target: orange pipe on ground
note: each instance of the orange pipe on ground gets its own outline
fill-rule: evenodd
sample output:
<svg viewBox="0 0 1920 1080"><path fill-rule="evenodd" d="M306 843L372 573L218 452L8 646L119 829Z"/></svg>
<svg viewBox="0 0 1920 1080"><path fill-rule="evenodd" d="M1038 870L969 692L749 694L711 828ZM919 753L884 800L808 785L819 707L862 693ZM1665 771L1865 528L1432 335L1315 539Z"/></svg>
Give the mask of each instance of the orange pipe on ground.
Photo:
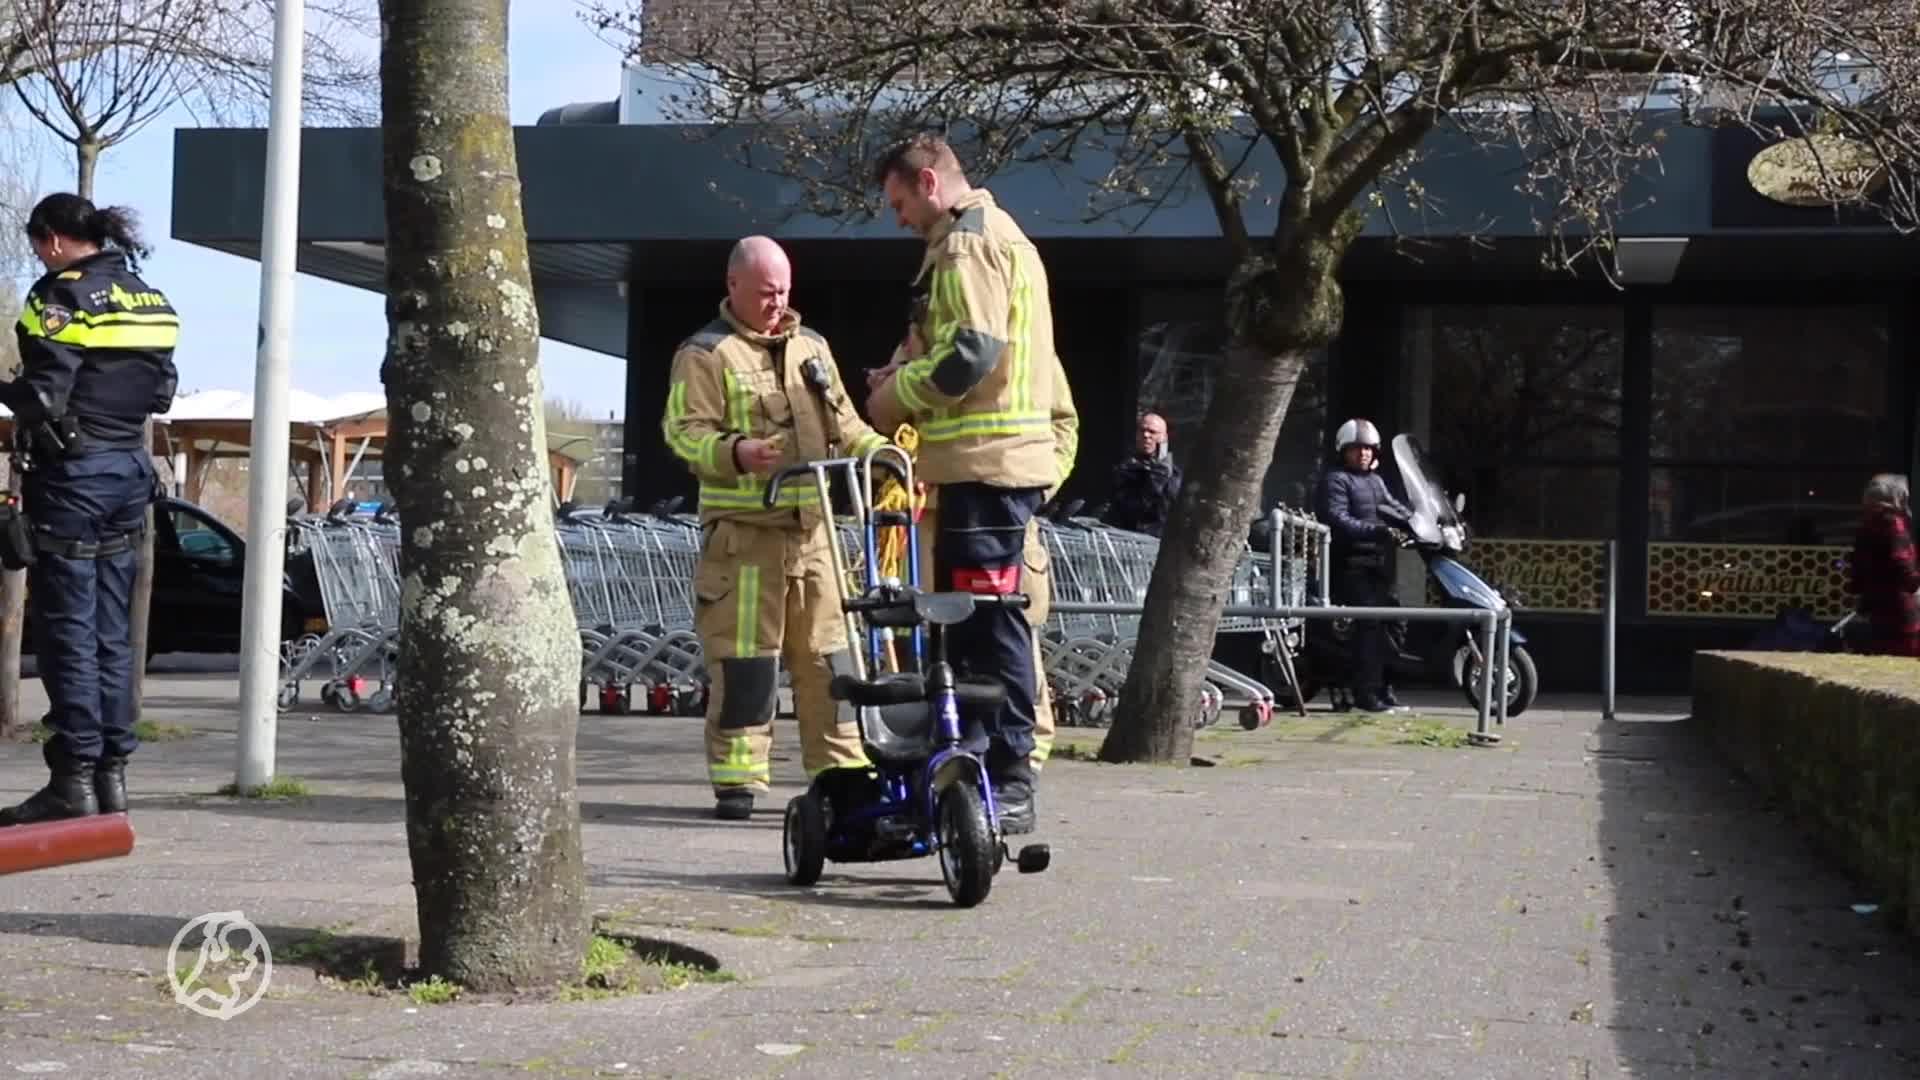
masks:
<svg viewBox="0 0 1920 1080"><path fill-rule="evenodd" d="M128 815L124 813L95 815L27 825L0 827L0 875L22 872L82 862L127 856L133 850L134 838Z"/></svg>

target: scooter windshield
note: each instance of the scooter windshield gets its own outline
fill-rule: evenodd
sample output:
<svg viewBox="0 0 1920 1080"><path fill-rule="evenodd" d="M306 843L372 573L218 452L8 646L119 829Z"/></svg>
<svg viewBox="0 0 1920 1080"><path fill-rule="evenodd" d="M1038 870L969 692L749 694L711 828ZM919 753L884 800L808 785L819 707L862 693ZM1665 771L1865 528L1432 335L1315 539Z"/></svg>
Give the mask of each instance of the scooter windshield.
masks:
<svg viewBox="0 0 1920 1080"><path fill-rule="evenodd" d="M1464 530L1454 506L1447 499L1445 490L1419 442L1405 433L1394 437L1391 444L1393 463L1399 472L1413 517L1411 528L1415 536L1424 543L1458 547L1464 543Z"/></svg>

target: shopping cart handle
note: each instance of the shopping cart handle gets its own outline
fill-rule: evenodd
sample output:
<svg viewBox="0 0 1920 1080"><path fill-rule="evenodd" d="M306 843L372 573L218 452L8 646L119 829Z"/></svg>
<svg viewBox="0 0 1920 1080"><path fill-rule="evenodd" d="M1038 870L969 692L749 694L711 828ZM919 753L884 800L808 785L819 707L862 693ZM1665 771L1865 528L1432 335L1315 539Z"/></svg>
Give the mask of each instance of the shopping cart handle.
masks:
<svg viewBox="0 0 1920 1080"><path fill-rule="evenodd" d="M836 468L849 468L851 475L855 475L861 459L852 457L824 459L797 464L779 470L770 476L763 500L766 509L775 509L781 488L788 479Z"/></svg>

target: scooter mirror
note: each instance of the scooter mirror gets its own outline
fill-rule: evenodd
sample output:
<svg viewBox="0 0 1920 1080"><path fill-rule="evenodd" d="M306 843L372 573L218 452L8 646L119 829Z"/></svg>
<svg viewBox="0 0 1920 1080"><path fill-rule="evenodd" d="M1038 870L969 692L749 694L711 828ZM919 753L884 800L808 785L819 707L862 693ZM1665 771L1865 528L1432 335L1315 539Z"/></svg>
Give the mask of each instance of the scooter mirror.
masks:
<svg viewBox="0 0 1920 1080"><path fill-rule="evenodd" d="M1456 513L1464 513L1466 502L1466 494L1464 492L1455 494L1453 502Z"/></svg>

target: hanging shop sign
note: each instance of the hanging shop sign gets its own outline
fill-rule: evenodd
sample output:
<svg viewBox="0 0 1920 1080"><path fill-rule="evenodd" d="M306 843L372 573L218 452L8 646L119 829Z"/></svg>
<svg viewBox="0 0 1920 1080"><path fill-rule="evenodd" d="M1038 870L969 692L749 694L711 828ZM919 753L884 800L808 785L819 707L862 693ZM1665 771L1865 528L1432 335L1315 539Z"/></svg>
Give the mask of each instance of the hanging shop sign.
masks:
<svg viewBox="0 0 1920 1080"><path fill-rule="evenodd" d="M1814 134L1788 139L1765 147L1752 158L1747 169L1747 181L1755 192L1775 202L1792 207L1822 207L1859 205L1872 199L1888 184L1887 168L1870 143L1837 135Z"/></svg>

